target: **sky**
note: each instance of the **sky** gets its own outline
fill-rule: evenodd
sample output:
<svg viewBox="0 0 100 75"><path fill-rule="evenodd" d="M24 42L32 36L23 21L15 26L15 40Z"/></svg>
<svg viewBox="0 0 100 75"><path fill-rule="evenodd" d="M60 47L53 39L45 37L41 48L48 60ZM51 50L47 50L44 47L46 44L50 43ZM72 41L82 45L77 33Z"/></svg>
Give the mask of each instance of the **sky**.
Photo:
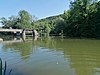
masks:
<svg viewBox="0 0 100 75"><path fill-rule="evenodd" d="M18 13L20 10L24 10L28 11L31 15L35 15L38 19L46 18L47 17L56 15L61 14L65 11L63 10L67 10L69 7L69 2L70 4L69 0L0 0L0 18L4 17L7 18L13 15L18 15Z"/></svg>

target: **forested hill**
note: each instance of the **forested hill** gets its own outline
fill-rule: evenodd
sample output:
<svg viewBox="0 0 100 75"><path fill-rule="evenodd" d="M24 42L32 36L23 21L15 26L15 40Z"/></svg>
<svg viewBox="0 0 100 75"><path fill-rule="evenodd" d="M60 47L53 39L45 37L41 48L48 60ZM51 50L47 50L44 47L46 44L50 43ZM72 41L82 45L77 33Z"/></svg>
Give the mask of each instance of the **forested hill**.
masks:
<svg viewBox="0 0 100 75"><path fill-rule="evenodd" d="M38 31L43 30L43 33L46 33L47 32L51 34L55 34L60 33L60 31L56 29L56 25L57 26L59 22L60 24L62 20L63 21L63 17L62 19L63 14L59 14L61 15L52 16L38 20L33 22L32 24ZM62 22L62 23L63 23L64 22ZM59 28L58 27L58 29L59 29Z"/></svg>
<svg viewBox="0 0 100 75"><path fill-rule="evenodd" d="M40 31L43 27L44 32L48 32L49 33L50 31L50 34L61 34L61 33L67 36L67 37L71 37L86 38L100 38L100 1L94 0L75 0L74 2L70 2L70 9L64 12L64 14L52 17L49 17L45 19L40 20L35 23L34 22L34 26L35 24L39 25L38 24L40 25L35 28L40 28Z"/></svg>
<svg viewBox="0 0 100 75"><path fill-rule="evenodd" d="M62 17L63 14L59 14L61 15L52 16L41 19L36 22L38 22L49 21L55 20L56 19L60 17Z"/></svg>

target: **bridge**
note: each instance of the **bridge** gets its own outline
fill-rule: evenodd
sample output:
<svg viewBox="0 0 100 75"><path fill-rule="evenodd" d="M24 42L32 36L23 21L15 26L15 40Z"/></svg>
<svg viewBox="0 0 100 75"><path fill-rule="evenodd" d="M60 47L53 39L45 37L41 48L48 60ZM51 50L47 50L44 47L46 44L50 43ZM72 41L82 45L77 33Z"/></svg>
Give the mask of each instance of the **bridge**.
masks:
<svg viewBox="0 0 100 75"><path fill-rule="evenodd" d="M9 32L18 33L16 32L22 33L23 29L0 29L0 32Z"/></svg>
<svg viewBox="0 0 100 75"><path fill-rule="evenodd" d="M11 32L15 34L19 34L25 37L26 35L26 33L32 33L32 36L37 36L38 34L36 30L32 30L24 29L0 29L0 32Z"/></svg>

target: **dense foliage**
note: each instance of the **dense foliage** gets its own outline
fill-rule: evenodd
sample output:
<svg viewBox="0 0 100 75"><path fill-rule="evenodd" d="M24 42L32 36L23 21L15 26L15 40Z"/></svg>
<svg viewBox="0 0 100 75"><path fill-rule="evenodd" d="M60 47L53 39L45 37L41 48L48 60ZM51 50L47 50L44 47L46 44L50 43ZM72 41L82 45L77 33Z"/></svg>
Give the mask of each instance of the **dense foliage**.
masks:
<svg viewBox="0 0 100 75"><path fill-rule="evenodd" d="M71 2L70 10L69 10L65 12L64 11L64 15L63 17L66 23L65 26L66 26L64 30L66 35L72 37L84 37L91 38L89 37L96 38L100 38L100 17L99 19L100 15L100 2L99 2L92 0L75 0L75 2Z"/></svg>
<svg viewBox="0 0 100 75"><path fill-rule="evenodd" d="M40 31L41 34L41 32L46 33L46 32L50 34L56 34L60 33L61 29L62 29L62 25L64 25L64 20L62 19L62 15L58 15L56 16L48 17L44 19L39 20L34 22L33 25L36 29L36 30Z"/></svg>
<svg viewBox="0 0 100 75"><path fill-rule="evenodd" d="M68 37L78 37L83 38L81 37L92 38L100 38L100 17L99 19L100 15L100 1L94 0L75 0L70 2L70 9L66 11L63 12L65 13L60 15L49 17L42 19L34 21L32 18L32 17L27 11L23 10L20 11L18 15L19 16L13 16L8 19L8 20L5 18L1 18L2 21L1 22L4 26L4 28L8 28L10 27L15 28L19 28L23 29L27 28L36 29L39 33L56 34L56 35L63 34L67 36Z"/></svg>
<svg viewBox="0 0 100 75"><path fill-rule="evenodd" d="M7 19L3 17L1 19L1 23L4 25L3 28L8 28L12 27L14 29L20 29L31 28L32 17L27 11L23 10L22 10L18 12L18 16L12 16Z"/></svg>
<svg viewBox="0 0 100 75"><path fill-rule="evenodd" d="M72 37L85 38L83 37L88 38L100 38L100 17L99 19L100 15L100 1L94 0L75 0L72 2L71 0L70 5L70 9L66 11L63 12L65 13L57 16L54 16L50 17L34 22L34 24L36 27L37 28L45 28L45 24L46 26L47 24L50 29L50 33L53 34L61 34L61 33L67 36L68 37Z"/></svg>

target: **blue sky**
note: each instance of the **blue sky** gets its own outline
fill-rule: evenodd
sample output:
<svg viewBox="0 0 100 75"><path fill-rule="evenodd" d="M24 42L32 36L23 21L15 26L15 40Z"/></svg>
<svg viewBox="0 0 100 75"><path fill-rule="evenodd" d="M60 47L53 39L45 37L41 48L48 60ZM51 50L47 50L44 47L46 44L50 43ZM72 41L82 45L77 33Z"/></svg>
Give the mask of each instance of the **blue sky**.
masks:
<svg viewBox="0 0 100 75"><path fill-rule="evenodd" d="M60 14L64 12L65 9L66 11L69 7L69 2L70 4L69 0L0 0L0 18L4 17L7 18L13 15L18 15L18 13L20 10L24 10L28 11L31 15L34 15L39 19L47 17L56 15ZM1 27L1 22L0 25Z"/></svg>
<svg viewBox="0 0 100 75"><path fill-rule="evenodd" d="M69 7L69 0L0 0L0 19L2 17L6 17L6 18L11 16L14 15L18 15L18 12L21 10L25 10L29 12L30 14L34 15L40 19L41 18L45 18L46 17L60 14L64 12L65 9L66 11Z"/></svg>

